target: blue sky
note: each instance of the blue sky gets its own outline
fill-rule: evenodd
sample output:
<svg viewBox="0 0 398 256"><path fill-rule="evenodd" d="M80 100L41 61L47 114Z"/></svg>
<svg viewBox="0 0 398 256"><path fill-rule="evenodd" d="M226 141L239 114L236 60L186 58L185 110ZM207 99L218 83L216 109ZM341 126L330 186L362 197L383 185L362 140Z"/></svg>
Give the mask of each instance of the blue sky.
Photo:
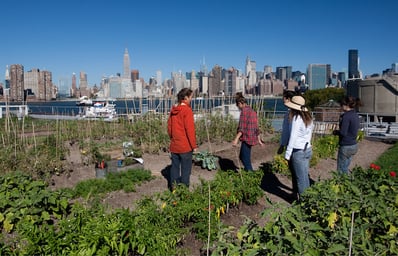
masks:
<svg viewBox="0 0 398 256"><path fill-rule="evenodd" d="M56 85L62 77L70 78L73 72L77 74L82 70L87 74L89 85L99 84L102 76L108 76L123 72L123 54L126 47L130 53L131 69L138 69L146 82L152 76L156 76L156 70L162 70L162 79L169 78L172 71L188 72L192 70L198 71L204 59L209 70L217 64L225 68L233 67L244 70L246 57L256 61L258 71L263 70L264 65L276 66L292 66L293 70L305 72L308 65L312 63L331 64L333 72L347 71L349 49L359 49L360 69L364 75L380 73L398 61L398 45L397 20L398 1L386 0L337 0L333 1L309 0L287 0L283 1L249 0L242 1L208 0L197 1L181 0L149 0L143 1L121 0L39 0L35 1L27 0L15 1L7 0L1 2L0 29L3 37L0 43L0 80L4 80L6 65L15 64L22 64L26 71L36 68L52 71L53 81Z"/></svg>

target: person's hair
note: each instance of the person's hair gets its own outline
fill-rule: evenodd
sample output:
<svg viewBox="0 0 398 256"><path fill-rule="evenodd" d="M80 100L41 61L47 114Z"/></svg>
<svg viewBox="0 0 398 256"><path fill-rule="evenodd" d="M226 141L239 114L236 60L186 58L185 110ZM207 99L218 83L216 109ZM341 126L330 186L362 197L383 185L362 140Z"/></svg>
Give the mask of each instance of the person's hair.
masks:
<svg viewBox="0 0 398 256"><path fill-rule="evenodd" d="M242 92L237 92L235 97L237 98L235 100L237 105L239 103L246 104L247 102L247 101L245 97L243 96Z"/></svg>
<svg viewBox="0 0 398 256"><path fill-rule="evenodd" d="M293 96L297 96L298 95L295 91L289 90L284 90L283 93L283 97L288 99L291 100Z"/></svg>
<svg viewBox="0 0 398 256"><path fill-rule="evenodd" d="M289 116L289 120L293 120L294 117L300 116L302 119L306 127L312 123L312 116L310 112L311 111L302 111L294 109L290 109Z"/></svg>
<svg viewBox="0 0 398 256"><path fill-rule="evenodd" d="M351 96L347 96L345 97L341 100L340 105L342 106L344 105L349 107L353 109L358 107L362 105L362 104L359 98L355 98Z"/></svg>
<svg viewBox="0 0 398 256"><path fill-rule="evenodd" d="M180 103L186 98L184 97L188 97L192 95L193 91L191 89L187 88L184 88L180 90L177 95L178 102Z"/></svg>

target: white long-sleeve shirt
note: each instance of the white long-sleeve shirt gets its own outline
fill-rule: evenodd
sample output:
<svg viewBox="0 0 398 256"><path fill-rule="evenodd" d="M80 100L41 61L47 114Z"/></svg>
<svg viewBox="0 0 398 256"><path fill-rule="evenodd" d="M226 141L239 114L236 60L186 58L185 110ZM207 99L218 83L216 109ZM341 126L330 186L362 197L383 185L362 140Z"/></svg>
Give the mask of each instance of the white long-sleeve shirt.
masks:
<svg viewBox="0 0 398 256"><path fill-rule="evenodd" d="M304 122L301 117L302 116L294 116L291 125L291 132L289 142L286 149L285 155L285 159L290 160L290 159L293 149L304 149L307 142L307 148L311 147L311 142L313 127L313 123L312 123L306 127Z"/></svg>

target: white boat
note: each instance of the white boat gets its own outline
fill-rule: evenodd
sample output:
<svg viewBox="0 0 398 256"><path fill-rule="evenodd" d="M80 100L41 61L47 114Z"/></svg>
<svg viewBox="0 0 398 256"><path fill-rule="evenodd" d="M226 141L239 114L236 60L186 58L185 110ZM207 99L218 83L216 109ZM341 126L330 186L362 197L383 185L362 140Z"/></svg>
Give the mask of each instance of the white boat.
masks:
<svg viewBox="0 0 398 256"><path fill-rule="evenodd" d="M82 96L79 100L80 101L75 104L78 106L91 106L93 105L93 101L86 96Z"/></svg>
<svg viewBox="0 0 398 256"><path fill-rule="evenodd" d="M105 100L107 101L96 101L92 106L86 107L85 107L83 112L79 115L80 119L98 119L106 121L114 121L118 120L118 115L116 109L116 104L115 104L111 101Z"/></svg>

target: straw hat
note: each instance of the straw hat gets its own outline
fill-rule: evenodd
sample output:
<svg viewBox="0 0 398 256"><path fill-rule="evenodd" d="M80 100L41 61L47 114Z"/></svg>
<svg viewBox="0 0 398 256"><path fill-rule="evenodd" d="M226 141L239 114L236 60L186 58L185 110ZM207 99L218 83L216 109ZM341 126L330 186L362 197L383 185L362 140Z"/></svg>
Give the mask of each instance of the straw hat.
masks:
<svg viewBox="0 0 398 256"><path fill-rule="evenodd" d="M308 111L308 110L305 106L305 99L301 96L293 96L291 100L290 101L283 104L289 108L301 111Z"/></svg>

